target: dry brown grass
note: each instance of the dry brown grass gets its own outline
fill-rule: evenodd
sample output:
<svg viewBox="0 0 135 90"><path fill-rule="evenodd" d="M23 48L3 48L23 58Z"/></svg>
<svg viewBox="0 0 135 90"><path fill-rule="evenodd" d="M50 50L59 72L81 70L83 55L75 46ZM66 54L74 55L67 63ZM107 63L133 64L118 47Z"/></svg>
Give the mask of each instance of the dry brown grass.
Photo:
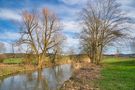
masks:
<svg viewBox="0 0 135 90"><path fill-rule="evenodd" d="M0 63L2 63L5 58L6 60L7 56L3 54L0 54Z"/></svg>
<svg viewBox="0 0 135 90"><path fill-rule="evenodd" d="M0 77L1 77L13 74L26 71L35 70L36 68L32 65L24 65L22 66L13 64L7 65L9 64L0 64Z"/></svg>

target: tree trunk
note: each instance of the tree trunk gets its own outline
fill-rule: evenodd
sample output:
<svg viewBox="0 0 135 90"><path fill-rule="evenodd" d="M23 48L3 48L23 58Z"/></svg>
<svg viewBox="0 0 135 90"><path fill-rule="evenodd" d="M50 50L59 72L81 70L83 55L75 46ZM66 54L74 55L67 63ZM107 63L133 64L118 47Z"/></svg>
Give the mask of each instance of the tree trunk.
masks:
<svg viewBox="0 0 135 90"><path fill-rule="evenodd" d="M43 56L42 55L38 57L38 69L42 69L43 65L43 58L42 60Z"/></svg>

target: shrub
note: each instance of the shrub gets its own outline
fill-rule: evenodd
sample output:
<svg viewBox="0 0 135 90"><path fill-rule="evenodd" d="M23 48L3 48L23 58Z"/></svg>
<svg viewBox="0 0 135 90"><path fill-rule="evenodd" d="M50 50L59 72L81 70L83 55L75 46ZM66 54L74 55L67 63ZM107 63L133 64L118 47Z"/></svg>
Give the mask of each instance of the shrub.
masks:
<svg viewBox="0 0 135 90"><path fill-rule="evenodd" d="M0 54L0 63L3 63L4 59L8 58L5 56L7 55L1 54Z"/></svg>

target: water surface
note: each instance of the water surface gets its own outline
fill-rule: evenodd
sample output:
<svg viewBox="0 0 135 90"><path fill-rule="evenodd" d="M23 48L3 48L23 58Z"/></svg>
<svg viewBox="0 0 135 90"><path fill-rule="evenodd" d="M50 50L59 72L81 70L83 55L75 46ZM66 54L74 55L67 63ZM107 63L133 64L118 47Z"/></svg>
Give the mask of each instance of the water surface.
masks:
<svg viewBox="0 0 135 90"><path fill-rule="evenodd" d="M66 65L62 65L54 67L49 68L45 68L41 71L30 72L21 74L19 74L7 77L8 78L2 78L0 81L0 90L57 90L57 88L59 88L64 82L65 81L69 79L71 77L72 73L71 65L69 64L64 64Z"/></svg>

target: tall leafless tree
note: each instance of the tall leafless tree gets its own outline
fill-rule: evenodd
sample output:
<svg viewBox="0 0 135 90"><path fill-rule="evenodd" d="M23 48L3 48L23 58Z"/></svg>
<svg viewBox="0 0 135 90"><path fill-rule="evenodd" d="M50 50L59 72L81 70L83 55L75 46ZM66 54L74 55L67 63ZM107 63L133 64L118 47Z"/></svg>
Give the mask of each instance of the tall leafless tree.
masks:
<svg viewBox="0 0 135 90"><path fill-rule="evenodd" d="M0 43L0 53L4 53L6 49L5 44L1 42Z"/></svg>
<svg viewBox="0 0 135 90"><path fill-rule="evenodd" d="M60 59L60 58L62 54L63 47L63 43L66 39L64 36L58 33L55 35L54 42L55 43L58 41L60 41L59 44L55 45L52 49L52 58L51 56L52 60L52 63L56 64L56 60Z"/></svg>
<svg viewBox="0 0 135 90"><path fill-rule="evenodd" d="M83 49L87 54L91 60L92 64L93 63L99 64L102 59L103 49L109 44L124 37L125 36L125 32L124 30L128 29L127 28L125 24L127 20L127 19L123 13L120 8L120 4L117 3L116 0L89 0L88 3L85 8L84 7L81 13L82 19L83 29L81 33L80 38L83 48Z"/></svg>
<svg viewBox="0 0 135 90"><path fill-rule="evenodd" d="M131 38L130 45L130 49L133 55L134 53L135 55L135 37L133 38Z"/></svg>
<svg viewBox="0 0 135 90"><path fill-rule="evenodd" d="M55 34L59 34L60 37L62 33L61 32L61 26L62 26L59 19L58 18L55 14L46 8L44 8L41 13L37 15L36 13L32 13L27 11L23 12L23 16L22 14L23 19L23 23L21 33L22 35L18 42L18 44L27 44L31 51L36 57L37 62L38 60L38 68L42 68L43 63L47 56L47 53L52 50L52 48L61 43L61 39L60 39L56 41L57 35Z"/></svg>

